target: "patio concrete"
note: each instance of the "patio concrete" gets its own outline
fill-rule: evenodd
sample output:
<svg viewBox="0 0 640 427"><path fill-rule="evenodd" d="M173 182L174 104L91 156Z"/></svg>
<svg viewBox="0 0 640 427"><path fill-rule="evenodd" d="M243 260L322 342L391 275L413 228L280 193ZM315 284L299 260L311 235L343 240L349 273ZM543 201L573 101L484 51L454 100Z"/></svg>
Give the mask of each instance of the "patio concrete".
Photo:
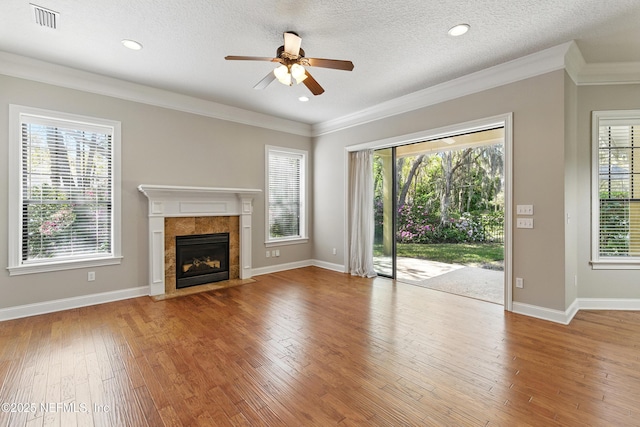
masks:
<svg viewBox="0 0 640 427"><path fill-rule="evenodd" d="M499 304L504 304L504 271L486 269L478 267L455 264L449 264L421 259L398 257L397 262L397 280L415 285ZM374 258L374 264L378 268L391 271L391 259Z"/></svg>

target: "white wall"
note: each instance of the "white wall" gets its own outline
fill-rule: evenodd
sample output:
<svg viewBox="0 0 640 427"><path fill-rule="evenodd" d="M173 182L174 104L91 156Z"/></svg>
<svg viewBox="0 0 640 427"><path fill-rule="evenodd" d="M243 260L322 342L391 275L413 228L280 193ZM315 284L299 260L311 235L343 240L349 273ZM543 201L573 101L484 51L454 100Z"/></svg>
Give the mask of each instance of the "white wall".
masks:
<svg viewBox="0 0 640 427"><path fill-rule="evenodd" d="M0 163L0 205L6 207L0 210L0 302L0 309L105 292L119 291L148 285L147 242L147 199L137 189L138 184L154 184L196 186L254 188L264 189L264 145L274 145L311 150L311 138L240 124L36 82L0 75L0 130ZM124 258L121 265L95 268L96 278L95 282L87 282L87 269L9 277L7 269L7 193L8 130L9 103L121 121L122 125L122 250ZM304 261L311 259L311 243L279 247L281 256L275 259L265 257L264 234L264 193L254 200L253 246L252 255L254 269L275 264Z"/></svg>

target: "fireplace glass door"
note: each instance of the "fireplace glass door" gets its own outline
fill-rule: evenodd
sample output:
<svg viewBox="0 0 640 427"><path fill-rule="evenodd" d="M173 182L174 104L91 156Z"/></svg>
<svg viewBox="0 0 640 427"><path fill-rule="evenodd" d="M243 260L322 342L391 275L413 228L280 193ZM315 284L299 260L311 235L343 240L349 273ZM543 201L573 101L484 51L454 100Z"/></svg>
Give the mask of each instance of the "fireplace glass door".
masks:
<svg viewBox="0 0 640 427"><path fill-rule="evenodd" d="M229 279L229 233L176 236L176 288L181 288L220 281Z"/></svg>

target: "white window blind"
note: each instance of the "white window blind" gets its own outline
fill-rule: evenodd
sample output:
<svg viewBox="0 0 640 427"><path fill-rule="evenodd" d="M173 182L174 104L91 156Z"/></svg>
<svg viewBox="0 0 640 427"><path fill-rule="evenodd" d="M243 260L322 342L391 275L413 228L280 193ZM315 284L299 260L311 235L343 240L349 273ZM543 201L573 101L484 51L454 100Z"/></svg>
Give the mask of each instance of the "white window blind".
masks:
<svg viewBox="0 0 640 427"><path fill-rule="evenodd" d="M281 239L304 238L304 215L305 210L304 195L304 184L306 160L306 153L295 150L268 148L267 155L268 189L267 193L268 215L268 231L267 242Z"/></svg>
<svg viewBox="0 0 640 427"><path fill-rule="evenodd" d="M18 176L19 184L19 212L16 216L19 233L17 237L17 255L10 263L10 268L24 266L88 260L117 257L115 210L114 140L116 129L112 126L69 119L66 114L64 119L53 116L22 113L19 117L19 152L20 164Z"/></svg>
<svg viewBox="0 0 640 427"><path fill-rule="evenodd" d="M593 173L597 184L597 195L594 199L594 203L597 208L596 229L597 248L594 258L601 261L612 260L640 261L640 118L624 117L596 117L598 122L597 131L597 172Z"/></svg>

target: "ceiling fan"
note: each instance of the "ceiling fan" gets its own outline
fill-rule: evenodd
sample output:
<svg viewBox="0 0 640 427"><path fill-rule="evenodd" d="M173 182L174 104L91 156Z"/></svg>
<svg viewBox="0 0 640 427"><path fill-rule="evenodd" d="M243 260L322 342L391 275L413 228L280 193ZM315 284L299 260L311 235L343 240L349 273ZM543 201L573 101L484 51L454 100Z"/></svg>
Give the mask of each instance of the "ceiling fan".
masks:
<svg viewBox="0 0 640 427"><path fill-rule="evenodd" d="M352 61L316 58L306 58L304 51L301 47L301 39L296 32L289 31L284 33L284 45L277 48L276 58L264 57L242 56L226 56L225 60L242 60L265 61L280 63L281 65L271 72L255 85L253 89L265 89L272 81L276 79L283 84L290 86L294 84L304 83L307 88L315 95L323 94L324 90L320 85L309 73L304 67L318 67L335 69L349 71L353 70L354 66Z"/></svg>

